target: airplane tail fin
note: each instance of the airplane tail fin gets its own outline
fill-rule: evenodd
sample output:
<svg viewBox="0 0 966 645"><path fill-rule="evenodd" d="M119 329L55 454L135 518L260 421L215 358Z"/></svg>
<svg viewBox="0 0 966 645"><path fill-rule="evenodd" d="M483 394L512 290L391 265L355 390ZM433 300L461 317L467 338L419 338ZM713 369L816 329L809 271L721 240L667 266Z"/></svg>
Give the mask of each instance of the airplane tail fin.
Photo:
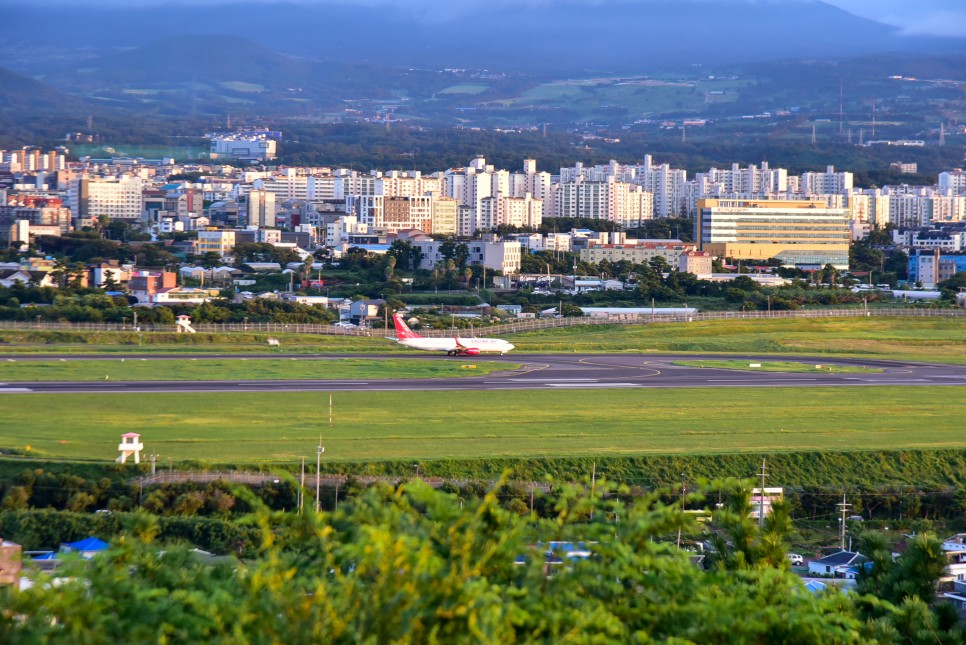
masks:
<svg viewBox="0 0 966 645"><path fill-rule="evenodd" d="M397 313L398 314L393 314L393 321L396 333L397 339L408 339L421 338L421 336L413 332L403 320L401 315Z"/></svg>

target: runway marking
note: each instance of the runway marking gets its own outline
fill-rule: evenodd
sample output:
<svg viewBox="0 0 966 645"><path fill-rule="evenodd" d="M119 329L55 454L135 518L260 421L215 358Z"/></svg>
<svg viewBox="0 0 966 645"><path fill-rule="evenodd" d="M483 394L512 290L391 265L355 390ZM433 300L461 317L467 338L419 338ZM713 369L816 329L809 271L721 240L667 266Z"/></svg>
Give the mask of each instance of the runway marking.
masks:
<svg viewBox="0 0 966 645"><path fill-rule="evenodd" d="M599 379L585 378L549 378L539 379L535 378L533 379L511 378L508 381L517 382L555 382L559 381L562 382L573 381L575 382L596 381Z"/></svg>
<svg viewBox="0 0 966 645"><path fill-rule="evenodd" d="M312 381L312 385L324 386L335 385L343 386L350 385L368 385L368 382L353 382L331 381L320 380L316 382ZM284 383L284 381L249 381L247 382L242 382L236 383L233 385L244 386L261 386L267 383Z"/></svg>
<svg viewBox="0 0 966 645"><path fill-rule="evenodd" d="M0 393L28 393L33 391L32 389L20 387L4 387L0 389Z"/></svg>
<svg viewBox="0 0 966 645"><path fill-rule="evenodd" d="M553 387L560 387L583 388L591 387L610 388L642 387L638 384L625 382L619 383L606 383L588 382L586 383L547 383L548 386Z"/></svg>

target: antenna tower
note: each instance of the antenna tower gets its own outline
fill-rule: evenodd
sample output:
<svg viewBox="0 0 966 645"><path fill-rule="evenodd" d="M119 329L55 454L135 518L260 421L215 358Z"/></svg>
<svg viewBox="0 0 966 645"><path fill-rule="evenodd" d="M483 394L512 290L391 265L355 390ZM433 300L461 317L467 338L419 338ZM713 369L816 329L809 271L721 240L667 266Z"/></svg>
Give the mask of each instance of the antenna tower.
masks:
<svg viewBox="0 0 966 645"><path fill-rule="evenodd" d="M844 121L844 79L840 79L840 94L839 127L839 134L841 135L843 131Z"/></svg>
<svg viewBox="0 0 966 645"><path fill-rule="evenodd" d="M817 123L813 122L811 140L811 142L813 145L817 143L816 128L816 124Z"/></svg>
<svg viewBox="0 0 966 645"><path fill-rule="evenodd" d="M941 122L940 127L940 131L938 145L943 146L945 145L945 135L944 122Z"/></svg>

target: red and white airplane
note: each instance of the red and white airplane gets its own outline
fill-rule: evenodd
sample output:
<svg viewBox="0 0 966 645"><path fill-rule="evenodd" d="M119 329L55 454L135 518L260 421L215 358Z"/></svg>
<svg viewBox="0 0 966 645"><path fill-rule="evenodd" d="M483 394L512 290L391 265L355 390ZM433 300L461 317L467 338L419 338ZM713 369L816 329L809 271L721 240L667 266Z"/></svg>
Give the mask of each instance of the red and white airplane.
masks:
<svg viewBox="0 0 966 645"><path fill-rule="evenodd" d="M394 314L393 319L398 343L410 348L429 351L444 351L450 356L474 356L484 353L498 353L503 354L514 349L514 345L502 339L488 338L461 338L457 335L453 338L426 338L413 332L403 320L400 314Z"/></svg>

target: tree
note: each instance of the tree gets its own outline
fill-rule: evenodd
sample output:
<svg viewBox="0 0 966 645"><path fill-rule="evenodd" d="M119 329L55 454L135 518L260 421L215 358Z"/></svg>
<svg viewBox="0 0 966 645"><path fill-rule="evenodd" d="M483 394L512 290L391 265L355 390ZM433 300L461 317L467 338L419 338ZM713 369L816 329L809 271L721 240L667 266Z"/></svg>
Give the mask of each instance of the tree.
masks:
<svg viewBox="0 0 966 645"><path fill-rule="evenodd" d="M395 240L387 251L386 255L395 259L397 264L401 264L406 267L409 272L414 269L413 263L415 258L416 250L412 243L407 240Z"/></svg>
<svg viewBox="0 0 966 645"><path fill-rule="evenodd" d="M611 493L606 499L580 486L560 486L550 519L534 519L524 502L504 510L495 487L479 499L434 490L419 480L395 488L375 486L334 513L271 513L261 506L249 519L263 538L257 554L243 560L211 565L200 561L185 547L158 544L142 513L130 520L108 554L86 561L68 560L59 573L63 584L37 584L21 593L0 595L0 637L5 642L74 642L96 636L103 642L505 642L685 642L702 643L791 642L803 644L868 642L880 634L876 625L862 621L849 595L816 596L805 591L796 576L761 562L758 568L701 570L666 537L678 530L694 531L697 526L657 490L626 506L615 487L602 480L596 490ZM558 566L546 564L545 548L533 544L534 534L546 540L580 540L592 544L593 557ZM223 524L204 518L165 518L166 525L182 527L184 533L208 531L208 540L226 546L233 537Z"/></svg>

